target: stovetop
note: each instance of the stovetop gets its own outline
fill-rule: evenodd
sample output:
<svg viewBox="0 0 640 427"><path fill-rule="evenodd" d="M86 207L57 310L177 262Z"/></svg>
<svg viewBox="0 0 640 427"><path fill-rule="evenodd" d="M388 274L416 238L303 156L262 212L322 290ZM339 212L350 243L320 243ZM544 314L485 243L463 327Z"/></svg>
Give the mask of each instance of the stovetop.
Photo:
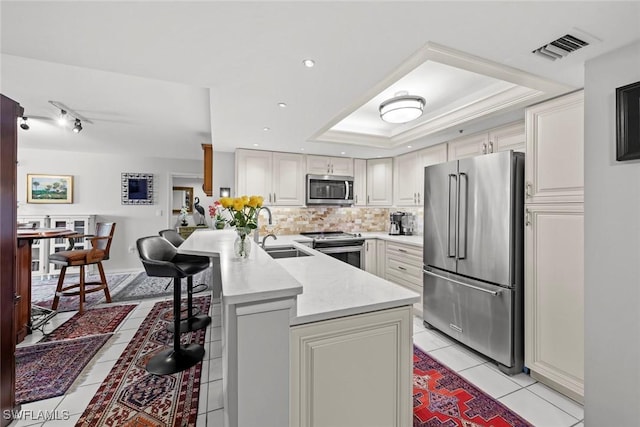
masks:
<svg viewBox="0 0 640 427"><path fill-rule="evenodd" d="M324 231L320 232L301 232L300 234L315 240L342 240L358 238L362 238L361 233L348 233L341 231Z"/></svg>

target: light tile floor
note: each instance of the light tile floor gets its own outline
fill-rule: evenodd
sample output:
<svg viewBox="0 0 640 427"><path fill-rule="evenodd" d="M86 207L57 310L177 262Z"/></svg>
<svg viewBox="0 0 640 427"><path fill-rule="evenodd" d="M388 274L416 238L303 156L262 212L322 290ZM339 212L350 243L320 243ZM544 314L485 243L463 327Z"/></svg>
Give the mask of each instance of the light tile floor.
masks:
<svg viewBox="0 0 640 427"><path fill-rule="evenodd" d="M537 427L583 427L584 411L582 406L538 382L524 373L513 376L508 376L500 372L496 366L481 356L467 349L438 331L425 329L420 318L414 316L414 343L419 347L478 387L510 408ZM154 304L162 299L146 299L135 303L139 304L121 324L110 341L102 348L64 396L57 397L23 405L22 410L30 415L29 419L15 420L9 427L38 426L67 426L75 424L114 364ZM203 365L197 423L198 427L223 427L222 354L220 304L214 300L210 312L212 324L207 330L205 341L206 354ZM50 332L70 318L75 312L57 314L46 327L45 331ZM45 421L38 414L55 414L59 416L68 411L71 418ZM42 333L36 330L20 346L33 344L42 338Z"/></svg>
<svg viewBox="0 0 640 427"><path fill-rule="evenodd" d="M495 398L531 423L537 427L583 427L584 415L583 406L540 383L523 373L512 376L506 375L499 371L496 365L483 357L461 345L440 332L433 330L428 330L424 327L420 318L414 316L414 330L413 340L416 345L475 385L486 393Z"/></svg>

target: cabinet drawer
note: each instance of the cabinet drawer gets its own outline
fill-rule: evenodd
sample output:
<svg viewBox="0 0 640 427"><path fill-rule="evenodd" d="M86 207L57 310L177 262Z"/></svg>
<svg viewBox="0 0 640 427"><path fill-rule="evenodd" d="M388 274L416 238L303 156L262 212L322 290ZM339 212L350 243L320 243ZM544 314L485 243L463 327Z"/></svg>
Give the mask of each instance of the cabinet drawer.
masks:
<svg viewBox="0 0 640 427"><path fill-rule="evenodd" d="M422 268L420 267L399 261L397 259L389 258L387 261L387 266L386 271L387 275L393 275L404 279L404 280L417 286L422 286Z"/></svg>
<svg viewBox="0 0 640 427"><path fill-rule="evenodd" d="M399 256L407 262L416 265L420 267L422 266L422 249L418 247L411 246L405 245L389 242L387 242L387 257Z"/></svg>

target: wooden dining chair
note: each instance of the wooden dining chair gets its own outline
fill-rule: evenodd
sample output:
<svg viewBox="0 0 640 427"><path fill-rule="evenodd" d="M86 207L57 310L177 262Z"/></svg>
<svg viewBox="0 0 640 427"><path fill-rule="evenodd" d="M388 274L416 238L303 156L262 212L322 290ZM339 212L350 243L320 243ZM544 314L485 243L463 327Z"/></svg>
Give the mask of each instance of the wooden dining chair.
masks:
<svg viewBox="0 0 640 427"><path fill-rule="evenodd" d="M79 296L79 313L83 313L85 298L86 294L103 290L106 298L106 302L112 302L102 262L109 259L109 252L115 229L116 223L96 223L96 231L94 235L75 235L69 236L70 240L84 238L89 239L91 247L86 249L73 249L57 252L49 256L49 261L54 264L62 266L52 306L53 311L57 310L60 297ZM79 282L63 286L67 267L73 267L77 265L80 269ZM100 277L100 282L86 282L85 273L85 266L97 264Z"/></svg>

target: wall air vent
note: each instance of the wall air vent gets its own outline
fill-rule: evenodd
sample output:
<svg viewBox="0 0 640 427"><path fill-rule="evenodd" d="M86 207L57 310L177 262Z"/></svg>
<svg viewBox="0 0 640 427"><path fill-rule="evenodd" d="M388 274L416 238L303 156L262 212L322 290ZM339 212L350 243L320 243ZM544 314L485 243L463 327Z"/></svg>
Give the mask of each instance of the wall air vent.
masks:
<svg viewBox="0 0 640 427"><path fill-rule="evenodd" d="M563 58L569 54L579 49L589 45L589 43L577 37L568 34L555 40L550 43L533 50L532 53L536 54L547 59L555 61L555 60Z"/></svg>

